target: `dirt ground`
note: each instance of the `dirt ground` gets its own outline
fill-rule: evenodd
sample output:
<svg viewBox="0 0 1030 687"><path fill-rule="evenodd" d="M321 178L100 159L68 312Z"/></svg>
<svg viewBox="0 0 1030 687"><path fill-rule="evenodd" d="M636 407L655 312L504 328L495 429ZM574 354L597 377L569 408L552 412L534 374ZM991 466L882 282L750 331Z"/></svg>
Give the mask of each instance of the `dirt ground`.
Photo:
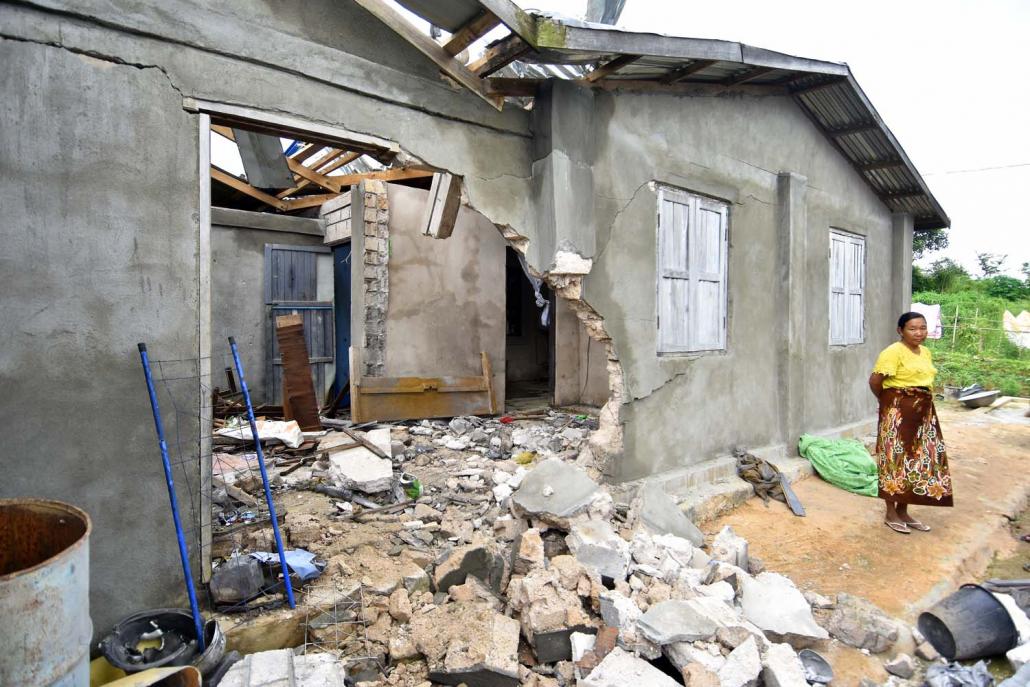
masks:
<svg viewBox="0 0 1030 687"><path fill-rule="evenodd" d="M933 528L933 532L901 535L883 525L883 503L877 499L855 495L812 477L795 484L795 491L807 510L807 517L795 518L783 504L773 501L767 509L757 497L702 528L712 535L727 524L749 541L751 554L760 558L770 570L786 574L800 586L829 596L841 591L866 598L893 615L913 623L921 611L965 582L982 580L993 558L1007 563L1002 569L995 565L990 574L1005 572L1007 576L1030 577L1022 572L1022 564L1030 560L1030 544L1019 542L1011 533L1008 523L1024 510L1030 486L1030 423L1019 420L1004 422L948 404L939 404L939 412L950 460L955 492L955 508L912 507L911 513ZM880 659L837 645L828 652L839 676L866 676L884 679ZM834 684L852 684L853 679Z"/></svg>

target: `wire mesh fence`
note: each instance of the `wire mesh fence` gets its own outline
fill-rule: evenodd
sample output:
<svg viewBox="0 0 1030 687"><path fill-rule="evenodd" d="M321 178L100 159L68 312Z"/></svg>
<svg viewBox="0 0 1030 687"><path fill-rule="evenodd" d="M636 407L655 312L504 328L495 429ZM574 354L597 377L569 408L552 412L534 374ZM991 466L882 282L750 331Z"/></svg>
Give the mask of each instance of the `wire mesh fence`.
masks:
<svg viewBox="0 0 1030 687"><path fill-rule="evenodd" d="M1030 396L1030 349L1022 346L1024 342L1019 333L1007 330L1002 319L993 314L986 314L975 308L956 307L942 309L940 337L928 339L926 344L934 354L934 362L938 370L938 382L943 385L961 387L976 383L991 389L1000 389L1005 395Z"/></svg>

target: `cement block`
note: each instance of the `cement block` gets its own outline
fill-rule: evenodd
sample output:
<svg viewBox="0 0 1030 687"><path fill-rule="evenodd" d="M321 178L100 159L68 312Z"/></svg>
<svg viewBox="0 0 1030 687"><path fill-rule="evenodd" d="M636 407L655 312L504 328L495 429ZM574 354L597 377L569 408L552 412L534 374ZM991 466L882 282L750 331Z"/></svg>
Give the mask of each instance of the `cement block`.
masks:
<svg viewBox="0 0 1030 687"><path fill-rule="evenodd" d="M219 684L223 687L344 687L347 674L344 664L332 654L324 653L295 656L290 648L256 653L248 655L231 667Z"/></svg>
<svg viewBox="0 0 1030 687"><path fill-rule="evenodd" d="M425 656L429 669L429 680L446 685L482 685L490 687L516 687L519 683L518 660L519 622L494 612L489 606L475 603L452 603L439 606L427 613L416 615L411 624L412 636L419 651Z"/></svg>
<svg viewBox="0 0 1030 687"><path fill-rule="evenodd" d="M367 493L377 493L391 489L394 481L392 461L378 457L364 446L360 446L329 454L330 463L329 476L337 486Z"/></svg>
<svg viewBox="0 0 1030 687"><path fill-rule="evenodd" d="M762 676L766 687L807 687L808 683L805 677L804 667L791 645L781 643L771 645L766 649L763 664Z"/></svg>
<svg viewBox="0 0 1030 687"><path fill-rule="evenodd" d="M699 611L697 607L684 600L668 600L654 605L637 620L637 626L644 637L656 644L663 645L679 642L689 642L713 639L720 624Z"/></svg>
<svg viewBox="0 0 1030 687"><path fill-rule="evenodd" d="M572 465L556 459L551 459L543 462L528 473L512 497L512 501L517 510L525 514L541 518L561 521L587 510L600 489L597 483L590 479L584 471Z"/></svg>
<svg viewBox="0 0 1030 687"><path fill-rule="evenodd" d="M736 535L731 527L726 525L718 534L713 541L710 550L713 558L739 567L745 570L749 569L748 543L745 539Z"/></svg>
<svg viewBox="0 0 1030 687"><path fill-rule="evenodd" d="M588 521L573 526L572 531L565 539L569 549L580 563L602 576L617 580L624 580L628 573L630 558L630 548L628 543L617 534L607 522L599 521Z"/></svg>
<svg viewBox="0 0 1030 687"><path fill-rule="evenodd" d="M765 632L781 638L796 647L812 640L827 639L830 634L816 623L808 603L793 582L782 575L766 572L752 578L745 573L739 576L742 584L741 607L745 618Z"/></svg>
<svg viewBox="0 0 1030 687"><path fill-rule="evenodd" d="M717 673L722 687L757 687L759 675L762 671L762 664L756 641L750 638L730 653L725 663Z"/></svg>

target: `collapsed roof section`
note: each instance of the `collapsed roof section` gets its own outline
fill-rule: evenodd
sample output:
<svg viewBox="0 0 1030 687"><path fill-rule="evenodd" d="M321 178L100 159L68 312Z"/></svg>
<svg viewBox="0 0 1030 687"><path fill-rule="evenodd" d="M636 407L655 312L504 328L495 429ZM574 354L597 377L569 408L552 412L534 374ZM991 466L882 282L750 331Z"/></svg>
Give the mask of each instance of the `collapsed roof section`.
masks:
<svg viewBox="0 0 1030 687"><path fill-rule="evenodd" d="M506 98L533 98L541 81L553 78L573 80L587 86L606 89L639 88L672 91L699 84L727 91L759 91L789 95L891 211L912 214L916 231L950 226L950 220L901 146L868 99L846 64L802 58L728 41L679 37L628 31L551 15L525 13L507 0L395 0L406 9L452 34L442 44L421 33L385 0L355 0L436 62L447 75L501 109ZM469 46L502 24L509 33L487 46L482 55L466 63L455 58ZM506 76L491 76L503 69Z"/></svg>

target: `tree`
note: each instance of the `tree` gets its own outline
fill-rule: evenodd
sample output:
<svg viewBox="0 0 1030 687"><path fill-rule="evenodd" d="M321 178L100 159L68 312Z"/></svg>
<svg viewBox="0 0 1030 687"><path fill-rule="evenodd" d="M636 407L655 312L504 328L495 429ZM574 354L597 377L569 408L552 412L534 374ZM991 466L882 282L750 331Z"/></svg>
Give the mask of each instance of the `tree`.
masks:
<svg viewBox="0 0 1030 687"><path fill-rule="evenodd" d="M916 259L920 258L927 254L945 249L949 244L948 234L946 229L941 228L914 232L913 237L913 257Z"/></svg>
<svg viewBox="0 0 1030 687"><path fill-rule="evenodd" d="M987 294L991 296L1013 301L1024 298L1030 293L1030 287L1025 286L1021 281L1015 278L1004 275L997 275L981 280L985 285Z"/></svg>
<svg viewBox="0 0 1030 687"><path fill-rule="evenodd" d="M941 293L950 292L961 290L970 279L969 273L960 265L949 258L942 258L933 262L926 273L922 283L927 284L927 289Z"/></svg>
<svg viewBox="0 0 1030 687"><path fill-rule="evenodd" d="M1024 262L1021 267L1021 271L1024 276L1025 285L1030 289L1030 262Z"/></svg>
<svg viewBox="0 0 1030 687"><path fill-rule="evenodd" d="M993 254L984 252L986 253L977 253L977 260L980 266L981 271L984 277L991 277L999 274L1004 263L1008 255Z"/></svg>

